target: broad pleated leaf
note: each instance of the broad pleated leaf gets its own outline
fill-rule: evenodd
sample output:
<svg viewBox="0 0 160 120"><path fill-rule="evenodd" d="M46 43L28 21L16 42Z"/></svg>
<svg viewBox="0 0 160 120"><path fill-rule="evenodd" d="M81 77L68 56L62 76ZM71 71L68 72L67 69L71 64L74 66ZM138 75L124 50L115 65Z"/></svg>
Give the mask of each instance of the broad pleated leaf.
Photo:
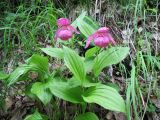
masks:
<svg viewBox="0 0 160 120"><path fill-rule="evenodd" d="M10 75L7 80L8 86L12 85L13 84L18 81L20 77L28 72L28 71L32 68L27 65L22 65L24 66L21 66L15 69Z"/></svg>
<svg viewBox="0 0 160 120"><path fill-rule="evenodd" d="M43 120L43 119L40 113L36 111L35 113L27 116L26 117L24 120Z"/></svg>
<svg viewBox="0 0 160 120"><path fill-rule="evenodd" d="M49 86L51 93L52 91L53 96L54 94L55 96L67 101L74 103L80 103L84 102L81 95L82 95L82 88L78 86L79 87L74 87L74 85L72 85L67 82L61 82L53 81L51 82L50 83L50 88Z"/></svg>
<svg viewBox="0 0 160 120"><path fill-rule="evenodd" d="M25 62L28 64L25 64L15 69L10 75L7 80L8 85L10 85L16 82L21 78L19 77L26 75L26 73L28 73L30 71L35 71L41 74L38 75L41 76L45 76L45 73L49 72L48 71L49 66L48 61L49 60L45 57L38 55L33 55Z"/></svg>
<svg viewBox="0 0 160 120"><path fill-rule="evenodd" d="M32 114L27 116L26 117L24 120L48 120L48 117L39 113L40 112L36 111Z"/></svg>
<svg viewBox="0 0 160 120"><path fill-rule="evenodd" d="M90 58L85 58L85 60L84 60L86 72L90 72L93 68L94 62L94 57L88 57Z"/></svg>
<svg viewBox="0 0 160 120"><path fill-rule="evenodd" d="M87 12L86 11L82 11L82 12L76 19L76 21L75 19L71 25L75 27L76 29L78 21L80 19L82 19L86 16Z"/></svg>
<svg viewBox="0 0 160 120"><path fill-rule="evenodd" d="M71 24L75 27L78 27L80 31L86 38L90 36L88 35L90 35L95 32L98 28L99 27L97 23L92 20L92 19L87 16L86 17L87 12L82 12L81 16L80 14L79 17Z"/></svg>
<svg viewBox="0 0 160 120"><path fill-rule="evenodd" d="M101 84L99 85L98 85L94 87L90 87L83 95L84 102L85 101L89 103L95 103L105 108L110 110L115 111L126 113L125 103L123 99L120 95L114 88Z"/></svg>
<svg viewBox="0 0 160 120"><path fill-rule="evenodd" d="M96 86L101 83L98 82L94 83L96 82L91 79L93 78L90 78L87 76L82 86L82 87L87 88L92 86ZM66 82L68 82L69 86L76 87L81 86L81 85L80 81L77 81L74 77L70 79Z"/></svg>
<svg viewBox="0 0 160 120"><path fill-rule="evenodd" d="M52 57L58 58L61 59L64 57L64 53L62 49L60 48L41 48L42 51L48 55Z"/></svg>
<svg viewBox="0 0 160 120"><path fill-rule="evenodd" d="M105 51L104 51L99 54L98 55L95 59L94 62L95 60L94 64L93 69L95 75L98 76L102 69L108 66L119 63L121 61L126 57L129 52L129 48L127 47L113 47L111 48L110 48Z"/></svg>
<svg viewBox="0 0 160 120"><path fill-rule="evenodd" d="M31 89L31 92L37 96L43 103L45 106L49 101L50 103L51 97L52 99L52 94L50 92L47 84L39 82L35 82L37 83L34 83Z"/></svg>
<svg viewBox="0 0 160 120"><path fill-rule="evenodd" d="M97 115L91 112L86 112L88 113L81 114L76 117L75 120L98 120L100 119L96 116Z"/></svg>
<svg viewBox="0 0 160 120"><path fill-rule="evenodd" d="M74 75L76 79L81 81L81 83L83 83L85 79L86 74L84 60L74 51L66 47L64 47L64 58L65 64L70 70Z"/></svg>
<svg viewBox="0 0 160 120"><path fill-rule="evenodd" d="M35 54L31 56L27 61L28 64L34 68L32 69L38 69L36 70L46 73L44 72L48 72L48 70L49 66L47 57L40 56L40 55Z"/></svg>
<svg viewBox="0 0 160 120"><path fill-rule="evenodd" d="M80 31L85 37L90 37L88 36L92 34L98 29L98 25L95 23L97 22L95 22L90 18L86 16L85 16L82 18L78 19L77 25Z"/></svg>
<svg viewBox="0 0 160 120"><path fill-rule="evenodd" d="M90 49L86 51L85 56L85 58L92 57L93 57L95 53L96 53L101 49L98 47L92 47L94 48L90 48Z"/></svg>

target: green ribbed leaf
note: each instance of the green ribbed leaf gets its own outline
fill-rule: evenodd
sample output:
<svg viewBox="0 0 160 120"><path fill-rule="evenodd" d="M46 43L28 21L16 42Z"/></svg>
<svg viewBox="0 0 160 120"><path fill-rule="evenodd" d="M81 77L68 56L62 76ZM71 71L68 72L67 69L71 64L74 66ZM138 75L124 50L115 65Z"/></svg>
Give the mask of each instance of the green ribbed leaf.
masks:
<svg viewBox="0 0 160 120"><path fill-rule="evenodd" d="M58 80L53 80L48 84L50 84L49 88L53 95L55 95L55 96L67 101L74 103L80 103L84 102L81 95L82 95L82 91L83 92L81 87L76 85L76 86L72 84L69 83L71 82L58 82Z"/></svg>
<svg viewBox="0 0 160 120"><path fill-rule="evenodd" d="M35 94L43 103L45 106L49 101L50 103L51 97L52 99L52 94L50 93L49 88L47 83L37 82L33 84L31 89L31 93Z"/></svg>
<svg viewBox="0 0 160 120"><path fill-rule="evenodd" d="M59 58L59 59L63 59L64 55L64 53L62 49L60 48L41 48L42 51L48 55L52 57Z"/></svg>
<svg viewBox="0 0 160 120"><path fill-rule="evenodd" d="M8 86L12 85L13 84L18 81L20 77L28 72L28 71L32 68L27 65L23 65L19 67L14 70L10 75L7 80Z"/></svg>
<svg viewBox="0 0 160 120"><path fill-rule="evenodd" d="M47 57L40 56L40 55L35 54L31 56L27 61L27 63L35 69L38 69L36 70L40 71L44 73L48 72L49 65Z"/></svg>
<svg viewBox="0 0 160 120"><path fill-rule="evenodd" d="M83 83L85 79L86 75L85 65L84 63L84 59L83 59L76 53L74 52L76 51L71 50L71 49L64 46L63 48L64 50L64 58L65 64L70 70L74 75L77 80L81 81L81 83Z"/></svg>
<svg viewBox="0 0 160 120"><path fill-rule="evenodd" d="M90 36L88 35L90 35L96 31L99 27L97 23L92 20L92 19L87 16L86 17L86 12L82 12L82 14L71 24L75 27L78 27L80 31L86 38Z"/></svg>
<svg viewBox="0 0 160 120"><path fill-rule="evenodd" d="M45 115L40 114L38 111L35 111L33 114L26 116L27 117L23 120L49 120L47 116Z"/></svg>
<svg viewBox="0 0 160 120"><path fill-rule="evenodd" d="M111 65L116 64L123 60L127 55L128 53L129 55L129 48L127 47L114 47L110 48L105 51L104 51L99 54L98 55L94 60L93 70L95 75L98 76L103 68L104 68Z"/></svg>
<svg viewBox="0 0 160 120"><path fill-rule="evenodd" d="M95 116L97 115L91 112L86 112L88 113L81 114L76 117L75 120L99 120L97 116Z"/></svg>
<svg viewBox="0 0 160 120"><path fill-rule="evenodd" d="M87 91L84 92L83 97L84 101L88 102L89 103L95 103L105 108L110 110L115 111L126 113L125 103L123 99L120 95L114 88L101 84L98 85L94 87L90 87Z"/></svg>

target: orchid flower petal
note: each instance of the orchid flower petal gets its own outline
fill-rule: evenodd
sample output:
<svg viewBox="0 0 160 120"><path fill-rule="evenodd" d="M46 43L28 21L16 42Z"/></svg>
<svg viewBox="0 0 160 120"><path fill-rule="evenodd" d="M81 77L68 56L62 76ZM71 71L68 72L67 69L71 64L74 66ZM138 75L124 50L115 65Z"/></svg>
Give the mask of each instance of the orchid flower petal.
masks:
<svg viewBox="0 0 160 120"><path fill-rule="evenodd" d="M98 37L94 39L95 46L96 45L100 47L106 47L109 43L110 42L108 37Z"/></svg>
<svg viewBox="0 0 160 120"><path fill-rule="evenodd" d="M105 27L102 27L98 29L97 32L98 33L105 33L109 32L109 28Z"/></svg>
<svg viewBox="0 0 160 120"><path fill-rule="evenodd" d="M86 48L90 45L91 41L95 38L95 34L93 34L89 36L87 40L85 48Z"/></svg>
<svg viewBox="0 0 160 120"><path fill-rule="evenodd" d="M73 33L74 32L78 34L80 34L79 30L78 32L77 29L70 25L68 27L69 31L70 29Z"/></svg>
<svg viewBox="0 0 160 120"><path fill-rule="evenodd" d="M114 39L113 38L110 33L107 35L110 41L110 43L111 41L114 46L116 43Z"/></svg>
<svg viewBox="0 0 160 120"><path fill-rule="evenodd" d="M70 23L71 23L69 19L65 18L61 18L57 20L57 24L59 28L60 27L70 25Z"/></svg>
<svg viewBox="0 0 160 120"><path fill-rule="evenodd" d="M59 32L58 37L62 40L67 40L71 38L72 36L72 32L68 30L62 30L60 31Z"/></svg>
<svg viewBox="0 0 160 120"><path fill-rule="evenodd" d="M54 40L57 41L59 32L61 30L58 29L55 33Z"/></svg>

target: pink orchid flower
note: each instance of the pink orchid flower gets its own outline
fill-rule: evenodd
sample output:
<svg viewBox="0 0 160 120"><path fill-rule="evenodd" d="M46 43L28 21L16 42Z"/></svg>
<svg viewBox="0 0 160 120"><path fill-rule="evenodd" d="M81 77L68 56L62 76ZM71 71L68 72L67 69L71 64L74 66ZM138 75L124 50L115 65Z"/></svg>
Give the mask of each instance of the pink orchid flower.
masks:
<svg viewBox="0 0 160 120"><path fill-rule="evenodd" d="M56 31L54 39L57 40L59 37L61 40L65 40L64 41L69 39L72 38L74 32L78 34L80 34L74 27L70 25L71 23L69 19L65 18L61 18L57 20L58 30Z"/></svg>
<svg viewBox="0 0 160 120"><path fill-rule="evenodd" d="M99 29L94 33L88 37L85 48L87 48L90 44L92 40L94 40L94 44L97 46L102 47L100 48L108 46L109 43L112 43L114 46L116 43L113 38L109 32L109 28L105 27L103 27Z"/></svg>

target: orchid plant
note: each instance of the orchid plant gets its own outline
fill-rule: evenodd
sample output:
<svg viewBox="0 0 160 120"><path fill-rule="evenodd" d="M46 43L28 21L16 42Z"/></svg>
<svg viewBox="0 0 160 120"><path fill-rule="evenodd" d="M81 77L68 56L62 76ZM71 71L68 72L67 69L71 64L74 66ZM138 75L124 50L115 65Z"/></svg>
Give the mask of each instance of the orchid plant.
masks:
<svg viewBox="0 0 160 120"><path fill-rule="evenodd" d="M64 41L68 40L73 37L73 33L81 34L75 29L78 27L80 31L84 36L88 38L86 44L85 48L88 47L92 40L94 40L94 44L98 47L94 47L86 51L85 56L79 56L79 54L72 49L64 45L62 48L41 48L42 51L48 55L57 59L62 60L64 64L68 69L64 69L72 74L72 78L66 78L66 76L58 75L56 74L57 70L56 68L52 73L49 68L48 58L38 55L34 55L27 60L25 64L19 67L9 75L5 78L6 82L9 86L27 76L30 71L34 71L38 73L37 81L31 84L29 92L35 96L34 99L39 99L45 105L50 102L53 96L54 96L69 102L82 105L82 114L78 115L75 119L78 120L82 120L86 117L92 118L94 120L98 120L98 117L94 113L90 112L86 112L87 104L91 104L95 103L105 108L113 111L122 112L126 114L126 109L125 102L121 96L115 88L106 85L99 80L99 76L104 68L111 65L116 64L123 60L129 52L129 47L117 47L119 46L111 47L107 47L110 43L114 45L116 44L107 27L98 28L92 20L83 13L71 24L70 20L63 18L58 19L57 23L58 29L55 34L54 40L60 39ZM99 48L104 47L107 48L102 50L98 54ZM87 21L91 23L89 25ZM62 73L65 71L61 71Z"/></svg>

